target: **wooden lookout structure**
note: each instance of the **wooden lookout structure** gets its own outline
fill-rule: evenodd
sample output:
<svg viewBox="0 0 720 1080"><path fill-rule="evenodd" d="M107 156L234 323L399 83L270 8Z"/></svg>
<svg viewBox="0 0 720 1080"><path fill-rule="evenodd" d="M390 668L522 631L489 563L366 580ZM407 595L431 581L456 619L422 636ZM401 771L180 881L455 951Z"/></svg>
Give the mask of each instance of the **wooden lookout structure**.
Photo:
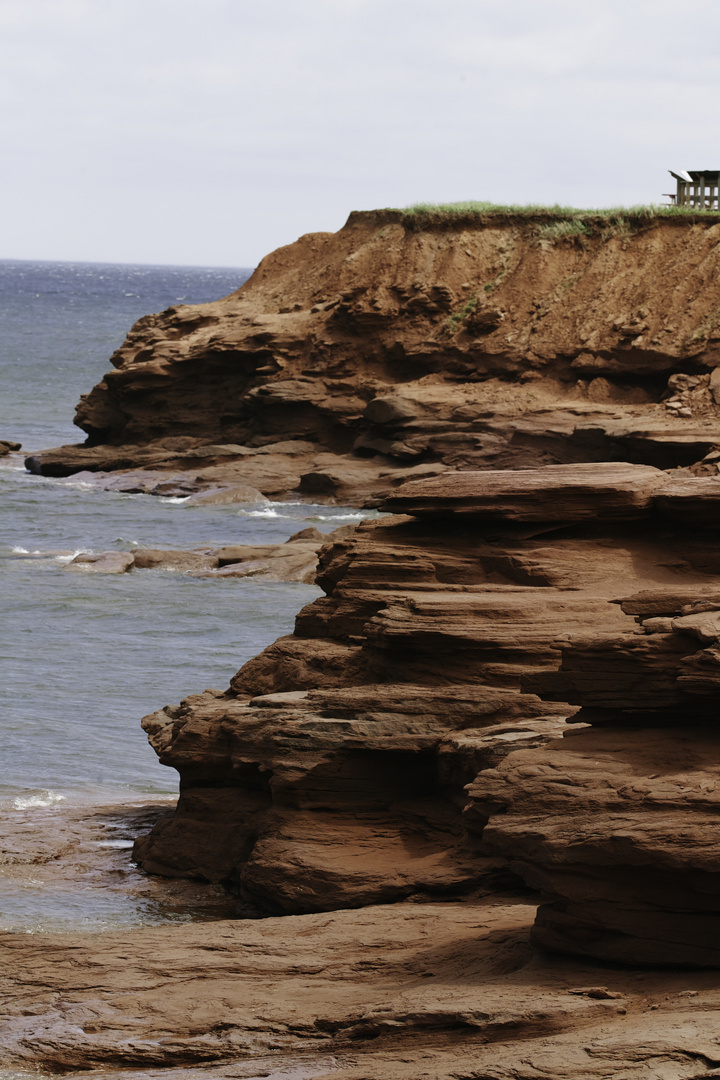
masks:
<svg viewBox="0 0 720 1080"><path fill-rule="evenodd" d="M670 170L671 175L677 180L677 189L675 193L668 196L671 200L671 204L702 210L720 210L720 170L682 170L677 173Z"/></svg>

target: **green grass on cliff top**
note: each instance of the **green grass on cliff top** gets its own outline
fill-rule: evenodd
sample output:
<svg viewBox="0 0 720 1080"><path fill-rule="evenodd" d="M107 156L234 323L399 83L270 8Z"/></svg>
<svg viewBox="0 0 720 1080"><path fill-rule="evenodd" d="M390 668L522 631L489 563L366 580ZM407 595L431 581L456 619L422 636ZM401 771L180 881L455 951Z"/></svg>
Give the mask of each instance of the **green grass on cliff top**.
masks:
<svg viewBox="0 0 720 1080"><path fill-rule="evenodd" d="M439 214L455 215L492 214L520 216L546 216L564 220L578 220L601 217L610 218L627 217L689 216L699 215L718 216L718 211L698 210L694 208L660 204L639 205L628 207L593 208L583 209L558 205L520 204L504 205L481 201L468 201L453 203L417 203L401 209L402 213L408 215Z"/></svg>

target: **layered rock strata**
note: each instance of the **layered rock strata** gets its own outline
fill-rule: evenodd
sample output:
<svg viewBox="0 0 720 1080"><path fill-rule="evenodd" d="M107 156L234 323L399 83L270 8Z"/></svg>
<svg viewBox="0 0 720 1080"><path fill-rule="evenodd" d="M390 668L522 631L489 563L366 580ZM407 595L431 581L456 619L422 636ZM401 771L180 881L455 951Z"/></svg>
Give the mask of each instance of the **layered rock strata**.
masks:
<svg viewBox="0 0 720 1080"><path fill-rule="evenodd" d="M29 469L57 477L85 471L99 484L124 490L188 494L248 486L272 498L299 497L371 505L409 477L446 469L511 468L544 464L617 460L717 474L720 327L712 288L720 269L720 227L711 216L672 219L644 216L619 222L590 221L582 238L557 239L548 216L460 215L418 216L395 211L353 214L339 233L308 235L268 256L238 293L213 304L176 307L140 320L113 358L113 369L79 404L76 421L88 436L86 445L47 451L28 459Z"/></svg>
<svg viewBox="0 0 720 1080"><path fill-rule="evenodd" d="M678 581L669 588L645 590L621 600L621 610L639 625L612 637L592 630L565 643L559 672L532 676L526 682L544 697L559 697L582 706L574 719L591 725L545 747L540 758L515 753L494 770L480 774L470 788L474 817L487 820L482 847L487 851L502 851L526 880L545 894L534 932L534 942L545 948L627 963L720 966L720 737L716 726L720 699L720 593L717 589L716 535L694 536L685 550L690 559L705 540L704 564L713 568L704 587Z"/></svg>
<svg viewBox="0 0 720 1080"><path fill-rule="evenodd" d="M681 479L648 466L609 463L490 473L460 473L404 485L387 504L405 515L371 521L321 552L319 583L326 594L299 613L294 636L281 639L238 672L228 693L207 692L146 718L144 725L161 759L181 774L181 796L175 816L137 844L137 857L147 870L232 882L246 897L282 911L313 911L422 895L494 890L508 883L507 868L554 898L542 911L534 934L539 944L614 960L718 963L715 947L700 944L718 919L714 719L719 665L720 562L715 553L717 533L697 527L698 517L712 522L720 504L720 480Z"/></svg>

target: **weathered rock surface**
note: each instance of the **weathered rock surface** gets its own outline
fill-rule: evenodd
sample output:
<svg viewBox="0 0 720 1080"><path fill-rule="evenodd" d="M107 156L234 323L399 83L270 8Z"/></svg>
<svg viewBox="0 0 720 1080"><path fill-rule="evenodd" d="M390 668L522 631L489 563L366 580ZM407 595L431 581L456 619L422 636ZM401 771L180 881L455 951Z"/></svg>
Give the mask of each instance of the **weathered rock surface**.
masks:
<svg viewBox="0 0 720 1080"><path fill-rule="evenodd" d="M180 1078L259 1077L347 1080L428 1080L487 1077L497 1080L617 1080L621 1077L657 1077L691 1080L716 1076L720 1053L717 1018L720 996L714 974L680 972L650 975L534 956L527 939L535 908L516 897L462 903L404 904L289 918L190 925L88 935L0 934L0 1001L4 1020L0 1061L4 1067L72 1072L104 1080L121 1066L130 1078L167 1076L172 1067Z"/></svg>
<svg viewBox="0 0 720 1080"><path fill-rule="evenodd" d="M133 555L128 552L103 552L99 553L80 553L64 566L66 570L109 574L122 574L128 572L132 567L134 562Z"/></svg>
<svg viewBox="0 0 720 1080"><path fill-rule="evenodd" d="M714 835L720 789L713 730L720 687L720 563L715 555L718 533L683 523L663 492L672 487L675 499L706 491L707 480L688 477L682 482L648 466L606 463L510 472L463 472L406 484L390 502L418 514L365 523L321 552L318 581L326 594L299 613L294 636L280 640L236 674L229 692L207 692L146 718L144 725L161 759L181 774L181 795L176 814L138 843L135 854L146 870L230 882L247 898L281 911L317 911L424 895L494 892L518 874L554 899L542 909L534 939L547 947L629 962L719 964L720 952L701 943L710 930L720 940L719 850Z"/></svg>
<svg viewBox="0 0 720 1080"><path fill-rule="evenodd" d="M581 635L564 644L559 672L534 674L526 682L544 697L560 697L582 707L574 719L593 726L545 747L532 761L522 753L512 755L493 771L480 774L470 789L476 819L485 816L482 847L488 852L502 850L525 879L543 891L548 902L540 910L533 938L543 947L623 962L720 966L720 792L718 714L720 687L720 607L716 585L709 574L706 588L649 591L620 599L622 610L635 615L640 627L615 636ZM704 539L712 556L716 534L707 533Z"/></svg>
<svg viewBox="0 0 720 1080"><path fill-rule="evenodd" d="M665 468L693 468L699 475L718 476L718 369L720 341L714 292L706 286L720 271L719 225L712 219L631 219L620 235L600 219L580 244L547 240L548 219L497 215L424 217L381 211L353 214L339 233L308 235L268 256L238 293L212 304L175 307L140 320L114 356L113 369L79 404L76 421L89 437L86 445L46 451L28 459L30 470L57 477L89 471L99 485L127 490L217 497L218 489L253 488L270 498L296 497L371 506L417 470L509 468L591 461L625 461Z"/></svg>
<svg viewBox="0 0 720 1080"><path fill-rule="evenodd" d="M720 739L716 731L694 727L691 716L681 727L644 730L619 728L585 729L544 748L542 753L514 752L493 771L480 774L470 789L476 816L482 809L490 815L482 846L512 856L515 868L551 901L540 908L532 939L543 948L639 965L687 964L720 968L720 874L718 870L718 805L720 789Z"/></svg>
<svg viewBox="0 0 720 1080"><path fill-rule="evenodd" d="M536 747L515 750L493 768L481 768L468 789L471 801L465 815L467 827L481 838L479 854L501 856L550 902L541 907L533 938L541 947L628 963L720 965L720 784L717 723L720 688L720 610L717 547L719 486L701 478L670 481L638 466L595 466L598 500L594 514L587 466L568 466L516 473L464 473L443 478L444 498L437 480L407 484L389 503L414 510L424 520L447 520L458 496L461 516L475 519L478 531L503 528L502 521L537 521L546 494L543 563L561 562L566 590L575 577L576 622L566 602L564 630L556 629L553 644L562 651L559 667L535 661L518 673L519 687L544 699L581 707L570 721L589 726ZM556 610L555 579L546 574L533 613L516 607L509 629L497 610L487 631L487 642L522 641L540 617L551 620ZM615 627L593 609L600 590L627 618ZM631 560L624 569L640 586L629 595L622 590L620 555ZM637 476L636 498L629 504L617 502L625 470L629 489ZM580 537L594 572L578 566ZM450 604L435 608L439 626L447 621ZM685 502L695 511L685 523L680 509ZM553 534L551 523L573 525ZM612 522L623 517L637 519L623 526ZM642 581L654 576L654 589ZM420 602L414 611L430 610Z"/></svg>
<svg viewBox="0 0 720 1080"><path fill-rule="evenodd" d="M420 480L403 485L401 490L386 500L385 508L418 516L443 514L447 509L448 492L452 493L452 515L463 514L502 521L537 522L625 521L643 517L652 505L654 496L667 487L668 476L656 468L628 465L589 463L583 464L549 466L541 470L509 471L505 470L489 471L480 478L476 472L445 475L432 482ZM681 482L672 487L677 490L676 499L687 498L687 485ZM702 485L709 502L712 497L707 485L716 485L715 492L720 492L720 481L711 480Z"/></svg>

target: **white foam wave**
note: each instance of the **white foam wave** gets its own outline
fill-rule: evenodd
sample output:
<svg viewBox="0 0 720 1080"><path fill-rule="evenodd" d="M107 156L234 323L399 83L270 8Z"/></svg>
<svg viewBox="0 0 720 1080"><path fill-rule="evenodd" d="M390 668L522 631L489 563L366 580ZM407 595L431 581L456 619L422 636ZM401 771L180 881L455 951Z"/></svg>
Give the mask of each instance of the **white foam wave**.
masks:
<svg viewBox="0 0 720 1080"><path fill-rule="evenodd" d="M238 515L251 518L272 519L283 519L295 521L319 521L326 522L361 521L370 516L374 516L373 512L359 510L342 513L331 513L327 514L313 513L308 513L309 508L307 504L275 504L257 509L248 510L244 509L237 511Z"/></svg>
<svg viewBox="0 0 720 1080"><path fill-rule="evenodd" d="M46 550L38 549L30 550L16 545L12 550L12 554L33 558L51 560L63 563L69 562L81 553L88 553L89 549L85 548L77 549L73 552L52 550Z"/></svg>
<svg viewBox="0 0 720 1080"><path fill-rule="evenodd" d="M356 513L351 513L327 515L314 515L313 520L324 521L330 522L347 520L360 521L365 519L368 515L361 512L354 512Z"/></svg>
<svg viewBox="0 0 720 1080"><path fill-rule="evenodd" d="M62 478L51 478L53 482L61 484L64 487L75 489L97 490L98 484L86 481L82 481L64 477Z"/></svg>
<svg viewBox="0 0 720 1080"><path fill-rule="evenodd" d="M65 796L51 790L44 790L37 794L26 797L18 797L13 800L13 808L19 810L23 810L37 808L43 808L55 805L65 800Z"/></svg>
<svg viewBox="0 0 720 1080"><path fill-rule="evenodd" d="M284 516L288 517L291 515L282 515L275 509L271 507L266 509L249 511L245 510L238 511L238 516L245 516L253 518L278 518Z"/></svg>
<svg viewBox="0 0 720 1080"><path fill-rule="evenodd" d="M91 554L90 549L82 548L74 551L73 553L58 555L54 557L55 561L63 564L67 564L77 557L80 554Z"/></svg>
<svg viewBox="0 0 720 1080"><path fill-rule="evenodd" d="M172 505L178 505L186 503L191 497L190 495L186 496L173 496L159 497L159 502Z"/></svg>

